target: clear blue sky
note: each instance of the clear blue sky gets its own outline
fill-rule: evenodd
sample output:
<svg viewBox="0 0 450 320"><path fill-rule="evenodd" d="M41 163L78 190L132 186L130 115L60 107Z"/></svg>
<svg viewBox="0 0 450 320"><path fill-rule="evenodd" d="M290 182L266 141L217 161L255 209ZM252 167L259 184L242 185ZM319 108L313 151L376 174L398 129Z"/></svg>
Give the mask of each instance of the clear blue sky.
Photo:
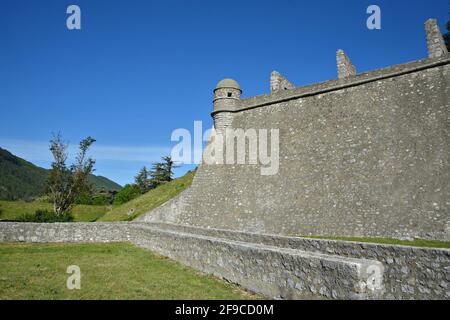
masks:
<svg viewBox="0 0 450 320"><path fill-rule="evenodd" d="M178 127L193 130L193 120L203 120L204 129L211 127L212 91L218 81L226 77L235 78L244 90L243 97L268 93L270 72L277 69L298 86L336 78L335 53L340 47L346 51L360 72L423 58L427 55L423 23L430 17L437 18L444 33L449 9L448 0L324 1L254 1L170 0L159 1L129 0L38 0L2 0L0 17L0 145L36 164L49 168L51 159L47 147L52 132L60 131L73 146L82 138L91 135L97 139L97 148L91 151L97 160L96 172L123 184L131 182L138 169L168 153L175 143L170 141L171 132ZM69 31L66 27L66 8L71 4L79 5L82 12L82 31ZM382 13L382 30L366 29L366 8L372 4L380 5ZM177 169L177 175L182 174L188 167Z"/></svg>

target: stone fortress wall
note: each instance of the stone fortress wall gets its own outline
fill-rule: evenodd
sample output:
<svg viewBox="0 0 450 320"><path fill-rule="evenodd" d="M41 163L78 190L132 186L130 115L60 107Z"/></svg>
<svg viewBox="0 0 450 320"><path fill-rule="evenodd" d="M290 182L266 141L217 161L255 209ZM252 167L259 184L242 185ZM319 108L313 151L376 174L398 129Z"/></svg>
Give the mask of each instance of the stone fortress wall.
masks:
<svg viewBox="0 0 450 320"><path fill-rule="evenodd" d="M222 132L229 128L280 128L280 172L273 176L261 176L259 165L201 165L190 188L171 201L145 215L137 222L40 224L26 223L0 223L0 242L60 243L129 242L171 258L201 271L218 276L271 298L288 299L450 299L450 250L288 237L282 235L334 235L385 236L403 238L418 237L449 240L449 151L449 57L434 19L426 23L429 59L358 75L349 58L340 50L337 55L338 79L297 89L278 72L271 75L271 94L241 100L241 87L233 80L221 81L215 93L213 118L217 132Z"/></svg>
<svg viewBox="0 0 450 320"><path fill-rule="evenodd" d="M192 186L176 198L144 216L140 221L165 222L203 227L295 236L302 235L387 237L400 238L421 238L450 240L449 183L450 179L449 146L450 127L449 122L450 59L434 19L425 23L430 58L357 75L354 65L342 50L337 52L338 79L304 87L296 88L278 72L271 73L271 94L244 99L239 98L243 90L231 79L222 80L216 88L213 115L217 132L224 132L225 128L242 129L279 129L279 173L266 177L260 174L260 165L200 165Z"/></svg>

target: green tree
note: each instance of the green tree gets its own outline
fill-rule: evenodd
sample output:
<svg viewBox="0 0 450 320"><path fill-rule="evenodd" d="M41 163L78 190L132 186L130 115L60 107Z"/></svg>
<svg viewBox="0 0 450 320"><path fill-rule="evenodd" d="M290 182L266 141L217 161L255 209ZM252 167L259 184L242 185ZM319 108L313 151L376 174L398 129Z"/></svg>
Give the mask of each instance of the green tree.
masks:
<svg viewBox="0 0 450 320"><path fill-rule="evenodd" d="M169 182L173 180L173 169L177 167L171 157L172 156L166 156L162 158L163 162L163 166L165 175L164 177L167 182Z"/></svg>
<svg viewBox="0 0 450 320"><path fill-rule="evenodd" d="M150 180L150 184L151 188L155 188L160 185L164 183L172 181L173 173L173 169L176 167L175 164L170 156L166 156L162 158L162 162L153 163L152 168L150 172L151 179Z"/></svg>
<svg viewBox="0 0 450 320"><path fill-rule="evenodd" d="M162 163L157 162L152 164L152 168L150 172L150 186L152 189L155 188L166 181L166 175L164 169L164 164Z"/></svg>
<svg viewBox="0 0 450 320"><path fill-rule="evenodd" d="M140 189L142 194L145 193L151 189L151 182L149 178L149 173L146 167L144 166L139 172L137 176L135 178L135 183L139 188Z"/></svg>
<svg viewBox="0 0 450 320"><path fill-rule="evenodd" d="M448 21L446 25L447 32L444 36L445 43L448 51L450 52L450 21Z"/></svg>
<svg viewBox="0 0 450 320"><path fill-rule="evenodd" d="M94 170L95 161L86 155L89 148L95 141L91 136L81 141L79 145L79 151L76 157L75 163L68 167L66 163L68 155L67 149L69 145L63 141L60 132L50 141L50 150L54 158L52 165L46 184L46 190L53 203L54 210L55 214L60 215L68 212L74 204L77 197L84 193L92 193L93 187L88 181L88 177Z"/></svg>
<svg viewBox="0 0 450 320"><path fill-rule="evenodd" d="M118 205L123 204L141 195L141 191L139 187L137 185L127 184L116 194L113 204Z"/></svg>

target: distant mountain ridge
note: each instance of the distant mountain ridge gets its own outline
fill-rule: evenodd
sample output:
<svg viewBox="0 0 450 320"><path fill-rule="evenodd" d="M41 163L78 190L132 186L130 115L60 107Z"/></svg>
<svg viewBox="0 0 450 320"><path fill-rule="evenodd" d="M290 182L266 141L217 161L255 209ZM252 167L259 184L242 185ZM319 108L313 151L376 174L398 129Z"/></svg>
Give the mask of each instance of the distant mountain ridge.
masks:
<svg viewBox="0 0 450 320"><path fill-rule="evenodd" d="M37 166L25 160L14 155L10 152L4 149L0 148L0 200L29 200L43 195L44 191L45 181L48 175L49 170ZM94 184L97 189L104 189L114 191L119 191L122 187L118 184L106 178L106 177L91 175L89 178L90 182Z"/></svg>

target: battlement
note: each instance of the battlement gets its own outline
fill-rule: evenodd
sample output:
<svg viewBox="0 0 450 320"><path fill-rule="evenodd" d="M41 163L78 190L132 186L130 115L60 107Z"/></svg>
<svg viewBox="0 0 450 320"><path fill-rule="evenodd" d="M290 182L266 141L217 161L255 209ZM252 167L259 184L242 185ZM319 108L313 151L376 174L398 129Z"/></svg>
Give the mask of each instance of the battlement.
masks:
<svg viewBox="0 0 450 320"><path fill-rule="evenodd" d="M272 72L270 79L270 93L248 98L233 100L233 109L227 108L223 111L230 113L235 113L276 103L283 102L304 97L326 93L372 82L395 77L450 63L450 56L447 50L441 33L435 19L428 19L425 24L425 28L428 50L428 58L379 69L359 74L357 74L356 69L348 56L341 49L337 51L336 55L338 79L330 80L310 85L299 87L295 87L293 84L277 71ZM216 120L225 118L227 122L226 125L221 125L221 121L216 121L221 128L225 128L231 125L233 115L229 114L226 117L217 115L222 111L215 108L212 115ZM238 86L236 80L232 80ZM240 94L242 92L239 86Z"/></svg>
<svg viewBox="0 0 450 320"><path fill-rule="evenodd" d="M268 105L320 94L326 93L356 86L385 79L394 78L403 75L416 72L435 67L445 65L450 63L450 56L448 53L447 56L439 60L433 59L425 59L375 70L363 73L342 79L335 80L331 80L301 87L297 87L289 90L279 91L240 100L237 104L236 108L233 112L239 112L250 109L261 107Z"/></svg>

